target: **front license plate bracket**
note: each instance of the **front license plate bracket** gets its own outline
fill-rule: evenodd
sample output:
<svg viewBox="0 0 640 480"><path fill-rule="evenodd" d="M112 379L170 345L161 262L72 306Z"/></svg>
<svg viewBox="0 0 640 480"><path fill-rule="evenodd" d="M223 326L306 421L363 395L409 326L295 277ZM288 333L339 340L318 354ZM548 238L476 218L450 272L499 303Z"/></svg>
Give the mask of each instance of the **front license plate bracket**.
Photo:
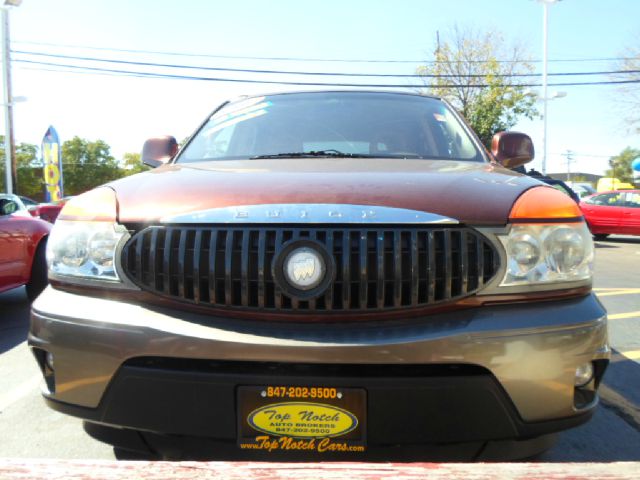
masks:
<svg viewBox="0 0 640 480"><path fill-rule="evenodd" d="M302 451L323 453L332 452L363 452L366 448L366 390L358 388L344 388L316 386L268 385L266 386L240 386L237 391L238 445L242 450L255 450L271 452L282 451Z"/></svg>

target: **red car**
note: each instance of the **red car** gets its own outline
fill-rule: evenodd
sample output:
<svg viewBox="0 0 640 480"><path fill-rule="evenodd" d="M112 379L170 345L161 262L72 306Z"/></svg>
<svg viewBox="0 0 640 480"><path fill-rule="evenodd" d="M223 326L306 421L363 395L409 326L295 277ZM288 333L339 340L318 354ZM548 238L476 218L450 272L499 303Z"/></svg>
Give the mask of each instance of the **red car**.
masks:
<svg viewBox="0 0 640 480"><path fill-rule="evenodd" d="M43 290L47 283L47 269L45 253L46 241L51 228L50 223L32 217L28 210L18 196L7 194L0 194L0 292L25 285L29 299L33 299Z"/></svg>
<svg viewBox="0 0 640 480"><path fill-rule="evenodd" d="M580 204L581 209L592 233L596 239L605 239L609 234L640 235L640 190L619 190L617 191L601 192L584 198Z"/></svg>
<svg viewBox="0 0 640 480"><path fill-rule="evenodd" d="M69 197L50 203L39 203L27 197L19 196L19 198L28 210L31 216L44 220L50 223L54 223L58 215L64 206Z"/></svg>

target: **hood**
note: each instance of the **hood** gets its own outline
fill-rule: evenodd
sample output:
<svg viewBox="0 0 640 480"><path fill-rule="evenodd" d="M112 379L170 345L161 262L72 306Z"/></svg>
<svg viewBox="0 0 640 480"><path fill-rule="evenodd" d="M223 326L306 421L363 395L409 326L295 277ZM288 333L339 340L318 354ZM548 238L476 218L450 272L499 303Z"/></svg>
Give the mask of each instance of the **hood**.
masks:
<svg viewBox="0 0 640 480"><path fill-rule="evenodd" d="M125 178L108 184L117 192L120 223L153 223L164 217L223 207L271 204L344 204L394 207L438 214L469 224L501 225L506 223L513 203L526 189L541 184L531 178L489 163L404 159L368 159L315 158L311 159L293 159L221 161L166 165L151 171Z"/></svg>

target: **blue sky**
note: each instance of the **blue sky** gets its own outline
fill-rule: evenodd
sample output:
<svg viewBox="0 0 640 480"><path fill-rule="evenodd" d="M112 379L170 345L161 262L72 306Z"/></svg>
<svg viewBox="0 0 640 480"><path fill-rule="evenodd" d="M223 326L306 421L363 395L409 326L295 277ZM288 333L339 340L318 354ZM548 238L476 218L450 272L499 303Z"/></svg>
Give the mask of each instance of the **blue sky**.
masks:
<svg viewBox="0 0 640 480"><path fill-rule="evenodd" d="M420 63L413 60L430 59L437 30L444 36L453 25L500 30L508 42L521 42L534 60L542 58L542 6L537 0L507 0L285 1L125 0L24 0L21 6L10 11L12 50L148 62L218 67L336 72L413 74ZM14 108L16 142L39 143L49 124L55 126L63 141L77 135L91 140L102 139L111 145L113 155L139 151L146 137L171 133L179 139L186 137L221 100L239 95L291 89L285 86L141 78L129 76L51 71L60 68L17 62L12 67L13 95L28 97ZM614 86L549 87L568 92L566 97L549 102L547 172L567 171L562 153L570 149L576 153L572 171L603 172L607 167L607 156L619 153L626 146L640 147L640 136L629 133L623 120L622 99ZM612 70L614 62L594 59L622 57L628 47L640 48L640 0L564 0L549 7L549 72ZM235 59L98 50L94 48L245 57L285 57L326 59L409 60L405 63L302 62ZM540 169L542 120L522 121L516 128L532 136L540 154L531 165ZM302 77L212 72L204 73L213 77L296 80ZM14 54L14 58L105 67L101 64ZM195 73L190 70L170 70L181 75ZM112 64L106 68L123 69L122 65ZM364 79L377 84L385 79ZM319 81L336 81L341 79L330 77ZM562 59L590 61L557 62ZM535 63L536 71L541 72L541 63ZM412 81L402 78L393 83Z"/></svg>

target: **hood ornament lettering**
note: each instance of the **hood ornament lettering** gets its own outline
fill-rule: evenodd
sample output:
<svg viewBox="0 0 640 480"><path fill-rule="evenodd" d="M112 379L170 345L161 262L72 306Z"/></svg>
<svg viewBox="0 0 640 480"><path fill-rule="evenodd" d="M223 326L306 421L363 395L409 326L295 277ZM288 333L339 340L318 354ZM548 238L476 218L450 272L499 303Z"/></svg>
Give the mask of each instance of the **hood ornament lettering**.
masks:
<svg viewBox="0 0 640 480"><path fill-rule="evenodd" d="M365 205L339 204L266 204L216 208L172 215L162 218L159 222L168 224L175 223L206 224L256 223L331 224L435 224L458 224L458 220L434 213L400 208Z"/></svg>

